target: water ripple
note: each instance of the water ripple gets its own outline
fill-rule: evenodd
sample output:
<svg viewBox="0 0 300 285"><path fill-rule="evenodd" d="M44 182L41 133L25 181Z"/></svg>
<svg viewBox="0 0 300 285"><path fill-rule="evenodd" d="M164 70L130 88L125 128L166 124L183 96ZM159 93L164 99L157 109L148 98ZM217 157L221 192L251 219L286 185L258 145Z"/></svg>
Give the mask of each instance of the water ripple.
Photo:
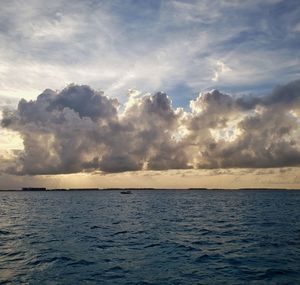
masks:
<svg viewBox="0 0 300 285"><path fill-rule="evenodd" d="M94 192L75 191L77 192L48 192L44 193L0 192L1 207L0 232L0 284L139 284L151 285L162 284L170 285L181 284L300 284L300 192L284 191L134 191L130 197L125 197L116 191Z"/></svg>

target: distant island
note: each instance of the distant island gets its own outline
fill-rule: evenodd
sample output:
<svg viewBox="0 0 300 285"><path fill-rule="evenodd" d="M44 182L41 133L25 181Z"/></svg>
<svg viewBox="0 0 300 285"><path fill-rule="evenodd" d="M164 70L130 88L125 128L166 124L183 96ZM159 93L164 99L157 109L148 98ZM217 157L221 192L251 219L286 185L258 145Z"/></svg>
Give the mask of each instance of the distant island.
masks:
<svg viewBox="0 0 300 285"><path fill-rule="evenodd" d="M40 187L42 188L36 187L24 187L23 186L22 191L46 191L47 189L48 188Z"/></svg>

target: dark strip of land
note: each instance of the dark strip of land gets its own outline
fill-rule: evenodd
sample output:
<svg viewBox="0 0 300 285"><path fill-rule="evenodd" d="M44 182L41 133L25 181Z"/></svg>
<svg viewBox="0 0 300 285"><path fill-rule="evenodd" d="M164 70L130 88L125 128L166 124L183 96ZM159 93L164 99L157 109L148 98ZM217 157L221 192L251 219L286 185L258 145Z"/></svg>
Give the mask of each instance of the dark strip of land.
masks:
<svg viewBox="0 0 300 285"><path fill-rule="evenodd" d="M34 187L25 187L20 190L21 189L4 189L0 190L1 191L21 191L25 192L30 191L37 191L35 192L45 191L49 192L50 191L109 191L113 190L118 191L126 191L145 190L197 190L201 191L222 190L235 190L233 191L240 190L282 190L280 191L287 190L300 190L300 189L280 188L227 188L176 188L54 188Z"/></svg>

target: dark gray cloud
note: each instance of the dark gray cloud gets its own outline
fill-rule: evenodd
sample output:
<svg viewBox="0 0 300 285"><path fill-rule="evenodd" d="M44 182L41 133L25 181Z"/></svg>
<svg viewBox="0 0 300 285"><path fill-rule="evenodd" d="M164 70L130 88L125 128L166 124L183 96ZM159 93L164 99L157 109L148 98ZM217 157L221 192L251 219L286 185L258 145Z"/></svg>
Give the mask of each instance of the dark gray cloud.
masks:
<svg viewBox="0 0 300 285"><path fill-rule="evenodd" d="M108 98L86 86L70 86L61 92L57 93L51 90L46 90L33 101L26 102L23 98L18 105L18 109L14 112L4 112L2 122L2 126L18 132L21 134L24 144L24 150L19 156L19 160L15 167L10 168L8 171L23 174L68 173L82 171L94 162L97 157L97 151L102 149L103 137L108 136L108 126L117 120L117 101ZM87 100L82 100L84 96Z"/></svg>
<svg viewBox="0 0 300 285"><path fill-rule="evenodd" d="M118 111L118 100L106 98L101 92L94 91L87 86L80 86L72 85L58 93L51 90L46 90L33 101L27 101L23 99L19 102L17 110L13 111L6 110L3 114L2 127L19 132L24 142L24 150L19 155L15 165L7 169L8 173L19 174L47 174L68 173L99 170L106 172L117 172L138 170L151 168L155 169L186 168L187 160L183 151L178 149L178 145L173 141L172 136L178 124L178 116L172 108L170 100L164 92L133 99L127 105L124 112Z"/></svg>
<svg viewBox="0 0 300 285"><path fill-rule="evenodd" d="M19 133L23 140L25 150L15 153L15 161L6 162L7 167L4 172L23 175L70 173L88 171L117 172L143 170L156 170L198 168L265 168L295 166L300 166L300 80L276 88L270 95L257 97L248 95L237 97L224 94L216 90L202 94L190 104L191 110L174 109L168 96L161 92L151 95L131 95L125 106L121 107L118 100L109 98L87 86L70 85L59 93L48 89L32 101L20 100L17 110L7 109L3 111L2 127Z"/></svg>

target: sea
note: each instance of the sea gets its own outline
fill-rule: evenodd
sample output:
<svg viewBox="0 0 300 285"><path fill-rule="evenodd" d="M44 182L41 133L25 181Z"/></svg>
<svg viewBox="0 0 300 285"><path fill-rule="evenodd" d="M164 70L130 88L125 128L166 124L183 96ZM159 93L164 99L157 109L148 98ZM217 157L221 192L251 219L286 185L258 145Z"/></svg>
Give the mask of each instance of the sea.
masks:
<svg viewBox="0 0 300 285"><path fill-rule="evenodd" d="M100 191L86 191L9 191L0 191L0 284L173 284L289 284L300 284L300 191L260 190L135 190L129 195L123 195L118 190Z"/></svg>

